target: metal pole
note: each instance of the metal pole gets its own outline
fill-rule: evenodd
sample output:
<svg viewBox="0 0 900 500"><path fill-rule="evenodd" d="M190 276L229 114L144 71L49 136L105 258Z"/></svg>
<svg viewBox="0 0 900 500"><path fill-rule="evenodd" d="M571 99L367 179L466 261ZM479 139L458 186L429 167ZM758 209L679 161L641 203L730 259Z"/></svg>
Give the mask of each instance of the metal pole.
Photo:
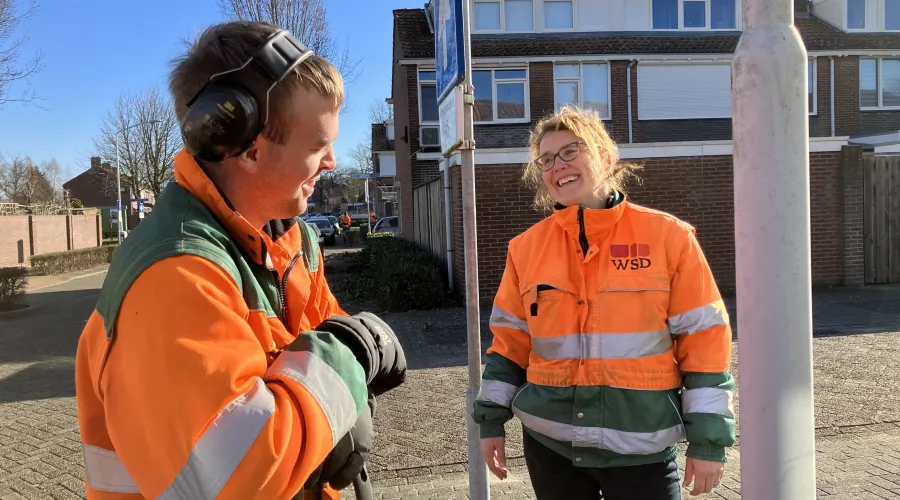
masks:
<svg viewBox="0 0 900 500"><path fill-rule="evenodd" d="M116 162L117 196L117 225L118 243L122 244L122 229L123 231L122 212L121 188L120 181L120 161L118 139L118 133L115 139Z"/></svg>
<svg viewBox="0 0 900 500"><path fill-rule="evenodd" d="M807 52L793 24L793 0L744 0L744 27L733 61L734 196L736 253L737 331L739 337L741 458L742 498L749 500L788 500L816 498L812 347L812 323L807 70Z"/></svg>
<svg viewBox="0 0 900 500"><path fill-rule="evenodd" d="M463 98L463 143L460 148L462 161L461 170L465 264L468 355L468 376L469 382L466 397L468 452L469 496L471 500L487 500L491 497L487 466L481 455L479 428L471 416L474 403L481 386L481 347L478 272L474 150L475 149L473 123L474 89L470 84L472 76L470 22L470 0L462 0L463 35L465 47L465 76Z"/></svg>

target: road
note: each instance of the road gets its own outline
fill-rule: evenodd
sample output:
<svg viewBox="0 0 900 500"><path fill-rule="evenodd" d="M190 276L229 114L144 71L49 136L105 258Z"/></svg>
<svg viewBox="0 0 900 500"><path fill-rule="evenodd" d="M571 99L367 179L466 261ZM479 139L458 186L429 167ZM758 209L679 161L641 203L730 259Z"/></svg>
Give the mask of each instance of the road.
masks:
<svg viewBox="0 0 900 500"><path fill-rule="evenodd" d="M878 287L857 291L830 291L815 295L816 331L833 334L814 339L819 499L900 498L900 370L896 369L900 343L900 321L900 287ZM77 338L97 298L103 275L96 275L42 288L28 295L29 310L0 315L0 499L74 499L85 498L72 375ZM369 461L379 498L467 498L464 406L466 379L465 310L457 309L385 315L405 346L411 370L407 384L380 398L376 417L377 449ZM511 478L503 482L493 481L493 498L533 498L521 458L521 430L511 422L507 427ZM727 478L712 498L740 498L739 457L735 448L730 455ZM482 332L484 348L491 342L484 314Z"/></svg>

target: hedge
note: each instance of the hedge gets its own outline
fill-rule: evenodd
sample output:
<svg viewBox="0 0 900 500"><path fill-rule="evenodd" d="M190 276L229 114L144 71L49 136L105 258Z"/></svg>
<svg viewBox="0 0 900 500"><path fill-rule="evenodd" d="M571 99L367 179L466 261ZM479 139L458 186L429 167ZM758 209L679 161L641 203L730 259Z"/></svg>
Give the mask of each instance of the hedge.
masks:
<svg viewBox="0 0 900 500"><path fill-rule="evenodd" d="M456 298L448 291L448 283L443 271L443 264L428 251L407 240L396 237L391 233L375 233L368 235L362 254L364 273L369 274L368 279L362 280L382 308L388 311L403 311L419 309L433 309L456 305Z"/></svg>
<svg viewBox="0 0 900 500"><path fill-rule="evenodd" d="M48 275L61 274L102 266L111 262L118 245L105 245L100 247L36 255L31 257L32 274Z"/></svg>
<svg viewBox="0 0 900 500"><path fill-rule="evenodd" d="M0 268L0 309L8 308L10 306L21 303L26 291L28 280L28 269L23 267L12 267L8 268Z"/></svg>

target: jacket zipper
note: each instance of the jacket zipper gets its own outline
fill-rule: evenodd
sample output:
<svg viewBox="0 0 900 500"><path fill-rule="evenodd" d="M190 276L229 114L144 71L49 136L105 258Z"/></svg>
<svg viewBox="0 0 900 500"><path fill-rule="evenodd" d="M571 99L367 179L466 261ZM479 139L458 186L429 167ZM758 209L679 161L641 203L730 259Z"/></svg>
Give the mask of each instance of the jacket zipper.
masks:
<svg viewBox="0 0 900 500"><path fill-rule="evenodd" d="M582 250L583 259L587 257L589 245L586 235L584 219L584 206L579 206L577 216L579 227L579 243ZM585 362L586 354L585 350L586 350L584 333L580 333L580 340L581 356L580 363L582 366Z"/></svg>
<svg viewBox="0 0 900 500"><path fill-rule="evenodd" d="M289 318L289 310L286 301L286 290L289 276L295 264L302 254L302 250L299 250L293 257L289 263L281 280L278 280L277 272L273 271L275 274L278 286L281 303L282 313L282 320L287 330L292 333L291 330L291 324Z"/></svg>

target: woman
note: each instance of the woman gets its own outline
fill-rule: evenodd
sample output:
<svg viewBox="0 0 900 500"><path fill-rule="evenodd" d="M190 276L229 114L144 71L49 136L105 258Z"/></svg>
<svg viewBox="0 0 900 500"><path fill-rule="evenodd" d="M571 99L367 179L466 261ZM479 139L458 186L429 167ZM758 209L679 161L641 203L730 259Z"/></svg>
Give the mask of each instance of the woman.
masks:
<svg viewBox="0 0 900 500"><path fill-rule="evenodd" d="M623 193L623 185L635 167L619 163L618 152L595 111L565 108L535 125L529 146L534 160L525 167L525 179L537 184L536 205L553 208L553 214L512 240L490 320L494 341L488 352L480 393L474 407L474 419L480 426L482 452L490 470L501 479L506 478L504 423L515 416L523 423L525 460L537 499L602 499L680 500L677 441L688 440L684 486L694 483L692 495L711 491L723 477L726 447L734 445L733 379L730 373L732 336L728 316L692 226L668 214L630 203Z"/></svg>

